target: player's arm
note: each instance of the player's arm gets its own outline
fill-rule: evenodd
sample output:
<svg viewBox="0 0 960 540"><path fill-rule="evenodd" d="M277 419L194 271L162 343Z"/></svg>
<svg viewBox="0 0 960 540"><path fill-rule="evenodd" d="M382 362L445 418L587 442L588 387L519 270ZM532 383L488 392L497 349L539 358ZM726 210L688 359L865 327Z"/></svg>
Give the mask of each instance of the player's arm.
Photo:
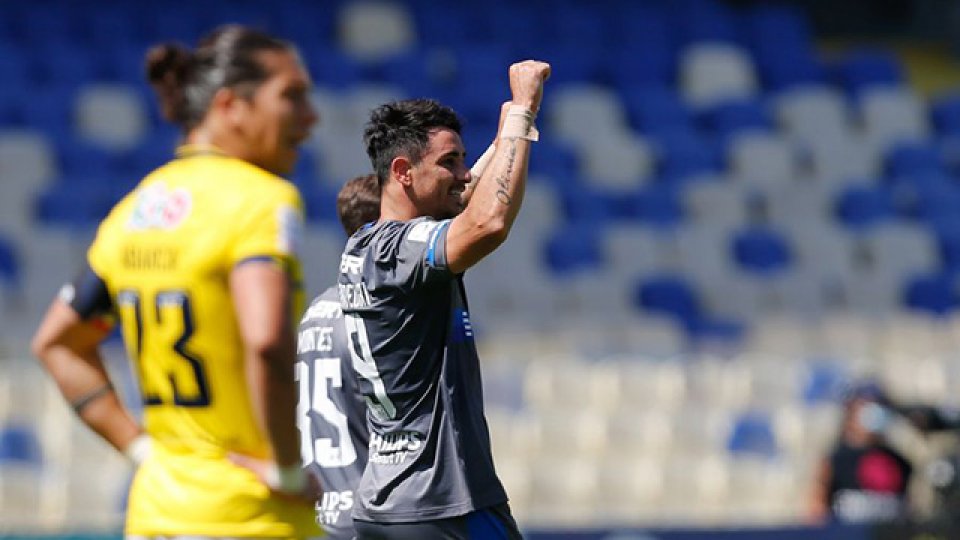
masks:
<svg viewBox="0 0 960 540"><path fill-rule="evenodd" d="M534 61L524 61L511 66L509 73L512 101L492 159L477 182L466 208L450 224L446 239L446 258L448 268L454 273L461 273L478 262L505 241L520 208L525 186L533 123L541 101L543 85L550 72L550 64Z"/></svg>
<svg viewBox="0 0 960 540"><path fill-rule="evenodd" d="M465 188L462 197L464 205L468 204L476 187L478 181L494 156L504 121L508 115L509 108L512 103L508 101L502 104L497 131L493 141L490 145L471 167L471 180Z"/></svg>
<svg viewBox="0 0 960 540"><path fill-rule="evenodd" d="M245 367L247 380L255 413L272 444L280 476L281 488L286 491L299 491L304 486L282 485L286 480L295 484L301 481L297 476L302 474L298 432L295 424L297 392L294 380L294 368L296 355L294 329L291 319L292 286L290 277L280 263L267 260L252 260L236 265L230 275L230 289L234 302L239 328L245 349Z"/></svg>
<svg viewBox="0 0 960 540"><path fill-rule="evenodd" d="M112 386L98 346L108 335L110 327L103 323L103 314L110 304L106 289L92 271L87 269L77 281L63 289L71 293L59 297L53 301L32 339L31 350L57 384L62 394L83 422L110 444L137 463L144 459L150 443L132 416L121 403Z"/></svg>
<svg viewBox="0 0 960 540"><path fill-rule="evenodd" d="M827 521L829 514L829 488L832 475L832 468L829 459L824 458L819 464L817 468L812 490L808 504L808 519L811 523L820 524Z"/></svg>

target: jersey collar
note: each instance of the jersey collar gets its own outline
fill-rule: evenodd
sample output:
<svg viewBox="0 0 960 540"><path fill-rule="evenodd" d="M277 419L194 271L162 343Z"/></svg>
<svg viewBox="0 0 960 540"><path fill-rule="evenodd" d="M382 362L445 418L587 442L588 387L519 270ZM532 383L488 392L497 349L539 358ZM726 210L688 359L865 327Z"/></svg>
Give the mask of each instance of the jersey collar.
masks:
<svg viewBox="0 0 960 540"><path fill-rule="evenodd" d="M228 155L217 147L209 144L185 144L178 147L175 152L176 158L187 158L199 156L218 156L225 157Z"/></svg>

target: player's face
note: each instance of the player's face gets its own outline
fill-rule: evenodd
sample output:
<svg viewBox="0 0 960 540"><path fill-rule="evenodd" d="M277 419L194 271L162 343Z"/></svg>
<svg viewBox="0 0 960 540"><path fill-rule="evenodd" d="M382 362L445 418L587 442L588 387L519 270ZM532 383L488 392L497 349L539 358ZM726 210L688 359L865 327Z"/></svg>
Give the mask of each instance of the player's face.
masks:
<svg viewBox="0 0 960 540"><path fill-rule="evenodd" d="M275 174L286 174L293 170L297 157L297 148L310 134L311 128L319 118L309 99L311 81L297 54L289 51L268 51L260 54L259 59L271 75L257 89L251 99L243 127L251 162Z"/></svg>
<svg viewBox="0 0 960 540"><path fill-rule="evenodd" d="M470 179L470 172L465 163L465 151L461 138L455 131L445 128L438 128L430 133L427 148L419 163L412 167L414 201L421 215L428 215L438 219L452 218L462 212L464 205L462 198L464 190Z"/></svg>

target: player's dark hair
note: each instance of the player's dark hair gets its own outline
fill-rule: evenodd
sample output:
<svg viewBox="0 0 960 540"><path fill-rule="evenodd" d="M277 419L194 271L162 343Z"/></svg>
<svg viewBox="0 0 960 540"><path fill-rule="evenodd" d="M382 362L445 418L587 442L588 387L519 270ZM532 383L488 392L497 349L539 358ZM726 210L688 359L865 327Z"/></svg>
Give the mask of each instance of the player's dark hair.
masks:
<svg viewBox="0 0 960 540"><path fill-rule="evenodd" d="M390 165L394 158L403 155L415 164L419 163L427 147L430 131L437 128L447 128L461 134L461 123L455 112L450 108L430 99L411 99L384 104L373 110L364 132L364 143L375 172L381 185L389 178Z"/></svg>
<svg viewBox="0 0 960 540"><path fill-rule="evenodd" d="M347 235L351 236L364 225L379 219L381 191L380 184L375 174L368 174L352 178L347 181L338 193L337 202L337 210L340 221Z"/></svg>
<svg viewBox="0 0 960 540"><path fill-rule="evenodd" d="M221 88L235 88L242 97L251 97L257 87L270 76L258 56L260 52L293 50L293 45L253 29L237 25L226 25L216 29L202 39L194 51L179 44L167 43L155 46L148 51L146 58L146 75L149 82L157 93L164 118L188 131L198 125L205 115L216 92Z"/></svg>

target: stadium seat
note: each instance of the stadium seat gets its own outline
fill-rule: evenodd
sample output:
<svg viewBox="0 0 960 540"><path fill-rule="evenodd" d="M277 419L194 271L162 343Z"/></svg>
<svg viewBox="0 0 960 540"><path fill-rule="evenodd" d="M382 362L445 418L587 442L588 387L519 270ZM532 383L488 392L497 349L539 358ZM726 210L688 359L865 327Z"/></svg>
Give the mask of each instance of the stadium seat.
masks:
<svg viewBox="0 0 960 540"><path fill-rule="evenodd" d="M850 114L846 99L841 92L830 86L819 84L809 84L794 87L779 93L775 96L774 106L779 124L789 136L808 144L822 137L832 138L847 136L850 126Z"/></svg>
<svg viewBox="0 0 960 540"><path fill-rule="evenodd" d="M857 50L846 54L835 67L836 77L840 85L851 95L855 95L866 87L876 85L894 85L901 84L904 80L903 68L892 52L878 50Z"/></svg>
<svg viewBox="0 0 960 540"><path fill-rule="evenodd" d="M0 465L8 465L12 463L35 467L41 467L43 462L42 449L34 431L29 425L13 424L8 424L0 427Z"/></svg>
<svg viewBox="0 0 960 540"><path fill-rule="evenodd" d="M669 229L674 228L682 222L684 217L682 206L678 197L674 190L654 184L639 191L627 200L626 217L633 217L650 226L663 229Z"/></svg>
<svg viewBox="0 0 960 540"><path fill-rule="evenodd" d="M735 182L728 182L721 178L714 181L706 181L693 183L684 189L681 196L685 213L691 222L706 226L716 226L728 230L744 226L750 220L748 199L749 195L743 187Z"/></svg>
<svg viewBox="0 0 960 540"><path fill-rule="evenodd" d="M728 159L731 172L737 181L746 185L764 189L789 182L795 178L797 169L793 146L781 137L762 131L751 130L731 136L728 154Z"/></svg>
<svg viewBox="0 0 960 540"><path fill-rule="evenodd" d="M883 153L893 145L905 141L922 141L931 133L926 108L920 97L910 88L898 86L868 86L863 88L859 96L859 109L866 140Z"/></svg>
<svg viewBox="0 0 960 540"><path fill-rule="evenodd" d="M718 172L721 168L721 151L716 141L710 137L688 128L670 128L647 134L654 143L658 153L658 172L660 177L667 182L674 183L681 183L694 175Z"/></svg>
<svg viewBox="0 0 960 540"><path fill-rule="evenodd" d="M598 133L596 137L580 147L580 162L582 166L581 173L591 184L603 187L622 189L638 188L647 182L654 169L654 154L648 142L627 130L621 133Z"/></svg>
<svg viewBox="0 0 960 540"><path fill-rule="evenodd" d="M683 94L688 103L697 108L706 107L729 100L755 97L758 91L758 83L752 62L747 52L729 43L713 42L693 43L682 51L679 60L679 84Z"/></svg>
<svg viewBox="0 0 960 540"><path fill-rule="evenodd" d="M74 108L74 122L79 137L108 149L116 151L127 150L137 146L146 134L148 119L145 106L138 92L128 86L95 84L85 86L78 91Z"/></svg>
<svg viewBox="0 0 960 540"><path fill-rule="evenodd" d="M775 230L769 228L753 227L742 230L734 236L731 243L733 256L738 265L746 271L762 276L776 274L786 268L792 263L793 255L787 238Z"/></svg>
<svg viewBox="0 0 960 540"><path fill-rule="evenodd" d="M838 196L835 205L835 215L840 222L849 228L855 230L862 230L879 224L891 219L894 215L894 204L891 193L881 187L869 186L870 185L852 185L843 190Z"/></svg>
<svg viewBox="0 0 960 540"><path fill-rule="evenodd" d="M935 238L928 229L913 223L898 221L893 221L875 228L863 239L870 270L875 272L879 271L890 274L900 281L912 273L932 271L936 270L940 264Z"/></svg>
<svg viewBox="0 0 960 540"><path fill-rule="evenodd" d="M680 276L676 275L665 274L658 276L652 276L640 280L635 293L635 302L637 306L652 313L658 313L672 316L686 325L701 317L701 303L695 288Z"/></svg>
<svg viewBox="0 0 960 540"><path fill-rule="evenodd" d="M19 257L15 246L11 239L0 234L0 281L6 289L11 290L20 286L21 272Z"/></svg>
<svg viewBox="0 0 960 540"><path fill-rule="evenodd" d="M772 458L778 456L779 450L770 416L762 411L752 410L739 415L733 422L733 427L727 442L727 450L733 455L752 455L767 458Z"/></svg>
<svg viewBox="0 0 960 540"><path fill-rule="evenodd" d="M617 94L607 87L585 83L564 85L556 89L547 100L540 115L546 125L562 140L573 145L585 144L600 133L622 134L627 125L627 118L625 109Z"/></svg>
<svg viewBox="0 0 960 540"><path fill-rule="evenodd" d="M885 175L893 178L909 175L920 174L936 174L945 172L946 165L941 149L938 145L928 142L906 142L899 144L895 144L887 153L885 157Z"/></svg>
<svg viewBox="0 0 960 540"><path fill-rule="evenodd" d="M902 302L905 307L934 314L940 316L944 316L955 310L960 303L957 297L957 289L954 276L941 273L919 273L907 279L904 284Z"/></svg>
<svg viewBox="0 0 960 540"><path fill-rule="evenodd" d="M938 135L943 136L960 134L960 95L953 93L948 94L936 97L930 104L930 117L932 125Z"/></svg>
<svg viewBox="0 0 960 540"><path fill-rule="evenodd" d="M726 101L716 104L700 112L699 116L700 124L710 131L724 144L730 142L743 132L764 132L770 130L772 126L772 119L764 103L757 99L737 99L739 100Z"/></svg>
<svg viewBox="0 0 960 540"><path fill-rule="evenodd" d="M563 274L597 268L603 264L603 256L598 233L595 227L587 223L576 225L570 224L552 233L544 246L544 259L550 271L557 274Z"/></svg>

